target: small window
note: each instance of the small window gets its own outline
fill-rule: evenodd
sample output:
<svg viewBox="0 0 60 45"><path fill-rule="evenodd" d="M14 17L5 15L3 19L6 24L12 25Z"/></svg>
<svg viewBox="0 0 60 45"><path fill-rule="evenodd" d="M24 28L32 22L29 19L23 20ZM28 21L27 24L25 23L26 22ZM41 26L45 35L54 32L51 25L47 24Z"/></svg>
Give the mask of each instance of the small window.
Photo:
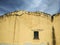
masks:
<svg viewBox="0 0 60 45"><path fill-rule="evenodd" d="M39 32L38 31L34 31L34 39L39 39Z"/></svg>

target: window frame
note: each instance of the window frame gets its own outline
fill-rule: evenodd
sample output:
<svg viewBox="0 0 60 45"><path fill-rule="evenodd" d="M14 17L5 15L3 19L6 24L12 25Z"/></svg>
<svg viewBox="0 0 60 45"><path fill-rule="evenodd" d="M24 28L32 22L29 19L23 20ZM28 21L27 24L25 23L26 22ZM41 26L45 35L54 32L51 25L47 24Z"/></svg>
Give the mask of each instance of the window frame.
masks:
<svg viewBox="0 0 60 45"><path fill-rule="evenodd" d="M34 35L33 39L39 39L39 31L34 31Z"/></svg>

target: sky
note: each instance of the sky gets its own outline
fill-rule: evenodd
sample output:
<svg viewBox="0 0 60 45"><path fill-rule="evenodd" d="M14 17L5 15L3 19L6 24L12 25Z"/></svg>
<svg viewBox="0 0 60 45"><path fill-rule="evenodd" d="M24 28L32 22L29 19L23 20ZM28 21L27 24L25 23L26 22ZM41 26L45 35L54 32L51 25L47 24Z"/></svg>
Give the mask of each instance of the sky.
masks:
<svg viewBox="0 0 60 45"><path fill-rule="evenodd" d="M60 7L59 3L60 5L60 0L0 0L0 16L6 13L12 12L18 10L24 10L32 12L38 11L47 13L52 15L58 13L60 13Z"/></svg>

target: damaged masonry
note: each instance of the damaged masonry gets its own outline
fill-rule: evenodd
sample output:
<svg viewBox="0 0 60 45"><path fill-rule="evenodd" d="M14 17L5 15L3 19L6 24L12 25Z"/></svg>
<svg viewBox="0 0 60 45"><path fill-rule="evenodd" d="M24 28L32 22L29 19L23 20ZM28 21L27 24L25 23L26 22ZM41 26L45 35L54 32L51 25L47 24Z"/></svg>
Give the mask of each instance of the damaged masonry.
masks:
<svg viewBox="0 0 60 45"><path fill-rule="evenodd" d="M21 45L33 44L38 45L60 45L60 39L59 41L60 37L60 27L59 29L60 25L60 14L59 13L52 16L49 14L48 14L41 12L34 12L20 11L17 11L13 12L6 14L2 16L0 16L0 44L6 45L4 44L10 45L8 44L12 44L16 45L14 44Z"/></svg>

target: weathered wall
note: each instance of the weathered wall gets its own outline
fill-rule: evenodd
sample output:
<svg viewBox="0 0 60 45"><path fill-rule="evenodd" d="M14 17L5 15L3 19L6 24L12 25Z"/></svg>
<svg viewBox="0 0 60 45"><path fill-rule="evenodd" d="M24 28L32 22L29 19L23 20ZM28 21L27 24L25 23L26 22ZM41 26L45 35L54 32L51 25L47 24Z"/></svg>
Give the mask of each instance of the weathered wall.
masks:
<svg viewBox="0 0 60 45"><path fill-rule="evenodd" d="M21 45L25 44L29 44L27 43L32 44L38 44L36 45L43 43L47 45L47 43L51 44L52 42L52 37L51 30L51 26L50 17L41 16L43 17L39 16L29 15L25 14L25 15L18 17L20 16L15 17L17 18L16 21L16 33L15 42L19 42ZM39 40L34 40L33 37L33 32L37 30L38 31L39 31ZM48 20L48 18L49 18L49 19ZM38 30L38 29L39 29L40 30Z"/></svg>
<svg viewBox="0 0 60 45"><path fill-rule="evenodd" d="M11 14L7 16L4 16L0 17L0 43L7 43L7 45L10 44L25 45L49 45L47 44L52 45L53 45L52 31L52 26L54 26L56 39L56 45L59 45L60 40L59 42L60 36L59 30L60 32L59 27L60 25L59 24L60 20L59 22L60 18L59 19L60 16L54 17L54 21L52 24L51 20L51 16L42 14L37 15L35 14L29 14L25 13L21 15L18 15L14 14L16 15L11 15ZM37 40L33 39L34 35L33 36L34 31L39 31L39 40ZM21 13L20 12L20 14L21 14Z"/></svg>
<svg viewBox="0 0 60 45"><path fill-rule="evenodd" d="M13 16L3 16L1 17L0 18L0 43L13 43L13 38L14 34L13 36L14 30L14 25L15 17Z"/></svg>
<svg viewBox="0 0 60 45"><path fill-rule="evenodd" d="M55 30L56 41L56 45L60 45L60 15L56 16L54 16L54 22L53 23Z"/></svg>

